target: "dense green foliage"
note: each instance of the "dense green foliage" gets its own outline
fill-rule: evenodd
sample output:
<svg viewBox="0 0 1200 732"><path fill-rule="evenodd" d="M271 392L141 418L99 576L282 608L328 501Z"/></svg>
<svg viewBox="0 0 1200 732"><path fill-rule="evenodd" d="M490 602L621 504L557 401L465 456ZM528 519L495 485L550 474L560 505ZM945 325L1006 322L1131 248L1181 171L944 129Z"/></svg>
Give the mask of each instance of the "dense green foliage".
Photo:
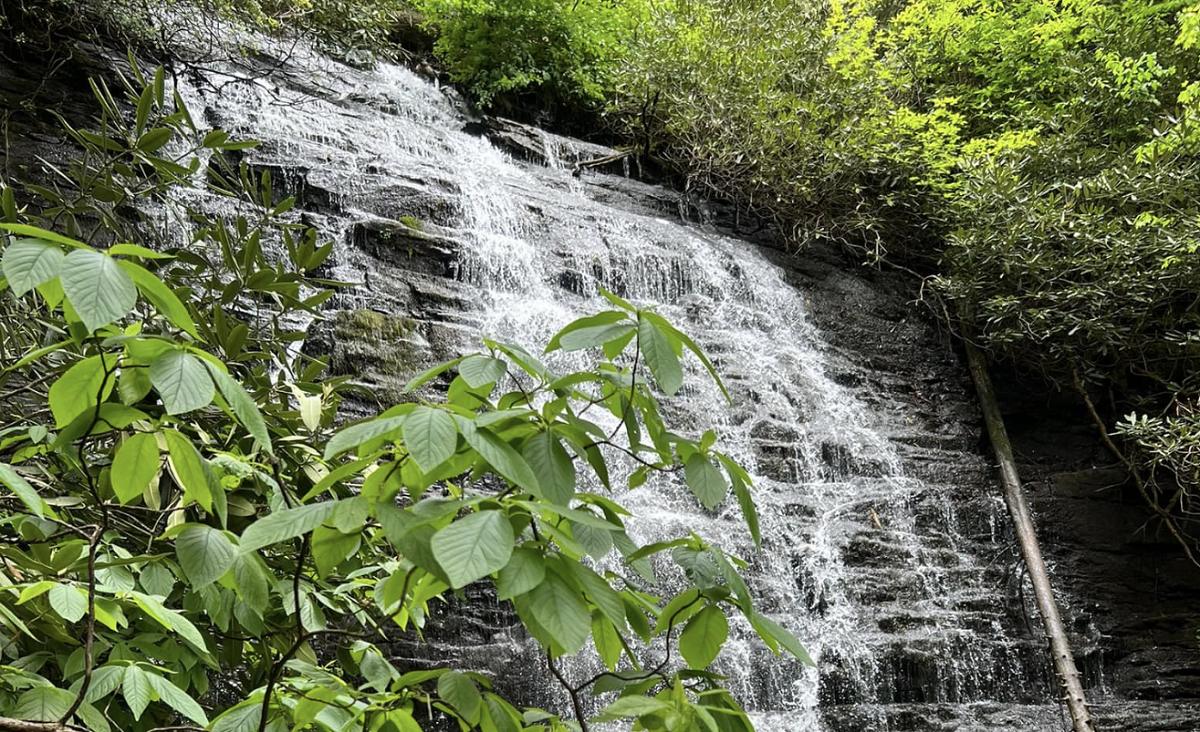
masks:
<svg viewBox="0 0 1200 732"><path fill-rule="evenodd" d="M527 102L541 108L559 105L592 106L604 100L625 49L645 11L645 0L465 0L417 0L416 4L439 37L434 48L454 80L465 84L479 103L487 106L497 99L534 98Z"/></svg>
<svg viewBox="0 0 1200 732"><path fill-rule="evenodd" d="M325 363L295 355L289 346L304 335L282 325L299 312L316 316L340 284L312 276L333 249L291 216L292 199L279 200L269 178L227 161L250 144L198 129L159 68L155 78L130 80L123 100L94 83L103 114L95 128L67 130L82 153L46 185L1 189L0 318L5 324L0 457L0 730L152 730L418 732L436 710L466 730L546 732L584 728L580 694L617 694L598 719L631 719L645 730L749 731L749 721L709 668L727 639L730 615L740 614L772 650L809 660L793 635L759 611L739 571L746 563L696 536L640 547L625 532L626 510L611 497L619 465L629 465L628 489L651 490L676 471L701 505L713 509L734 497L756 542L759 536L748 474L720 450L712 430L693 438L671 431L659 406L684 385L680 357L698 358L723 390L710 363L689 338L656 314L605 292L614 309L568 324L545 349L595 353L593 368L559 375L519 346L484 340L485 349L417 374L407 388L412 400L350 425L336 414L349 384L320 378ZM609 671L571 688L574 722L537 709L520 710L491 691L491 679L458 669L399 670L387 658L387 642L404 634L419 635L433 603L468 601L459 591L476 582L506 603L545 652L549 680L559 659L593 645ZM238 206L234 219L210 215L202 204L171 204L183 186ZM668 551L683 589L660 599L651 557ZM164 215L141 220L135 205L150 205Z"/></svg>

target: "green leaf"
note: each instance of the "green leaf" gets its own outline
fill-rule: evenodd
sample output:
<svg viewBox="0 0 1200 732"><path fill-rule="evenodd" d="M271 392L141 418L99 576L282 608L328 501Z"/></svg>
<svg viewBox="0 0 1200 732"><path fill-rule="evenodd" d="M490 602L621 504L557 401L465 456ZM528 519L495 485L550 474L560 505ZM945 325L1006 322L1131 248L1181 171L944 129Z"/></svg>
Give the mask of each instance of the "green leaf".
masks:
<svg viewBox="0 0 1200 732"><path fill-rule="evenodd" d="M300 536L311 531L322 524L332 513L339 501L316 503L278 511L260 519L246 529L241 538L240 551L249 552Z"/></svg>
<svg viewBox="0 0 1200 732"><path fill-rule="evenodd" d="M104 665L94 670L91 683L85 696L84 702L94 702L107 696L120 687L124 677L125 669L124 665Z"/></svg>
<svg viewBox="0 0 1200 732"><path fill-rule="evenodd" d="M758 635L769 645L768 637L772 638L781 646L806 665L816 667L815 663L796 637L780 624L762 614L752 613L747 616Z"/></svg>
<svg viewBox="0 0 1200 732"><path fill-rule="evenodd" d="M51 607L61 618L69 623L75 623L82 619L87 613L88 604L86 593L73 586L64 584L56 584L49 590L48 599Z"/></svg>
<svg viewBox="0 0 1200 732"><path fill-rule="evenodd" d="M404 386L403 391L405 393L411 392L431 380L462 362L467 357L462 357L440 364L429 369L423 372L411 380Z"/></svg>
<svg viewBox="0 0 1200 732"><path fill-rule="evenodd" d="M619 634L612 622L598 611L592 616L592 636L597 652L608 671L615 671L624 648Z"/></svg>
<svg viewBox="0 0 1200 732"><path fill-rule="evenodd" d="M641 319L638 329L639 348L661 390L668 395L674 395L682 385L682 372L679 360L663 332L648 319Z"/></svg>
<svg viewBox="0 0 1200 732"><path fill-rule="evenodd" d="M258 405L241 384L231 376L212 363L203 361L212 380L240 422L257 442L264 452L270 453L272 449L268 430Z"/></svg>
<svg viewBox="0 0 1200 732"><path fill-rule="evenodd" d="M35 239L20 239L5 250L0 266L15 296L20 297L37 287L59 276L60 268L66 256L60 247L48 245Z"/></svg>
<svg viewBox="0 0 1200 732"><path fill-rule="evenodd" d="M115 385L115 378L106 367L115 364L115 358L103 355L96 355L83 360L73 366L55 381L49 389L49 404L58 428L65 427L90 410L94 410L99 401L106 400Z"/></svg>
<svg viewBox="0 0 1200 732"><path fill-rule="evenodd" d="M160 468L160 456L157 438L151 433L137 433L125 441L118 449L114 458L110 475L114 493L122 504L127 504L135 498L142 495Z"/></svg>
<svg viewBox="0 0 1200 732"><path fill-rule="evenodd" d="M564 351L575 351L600 346L613 341L618 341L627 337L634 332L634 327L627 323L615 323L607 325L602 325L578 329L562 336L560 343L561 347Z"/></svg>
<svg viewBox="0 0 1200 732"><path fill-rule="evenodd" d="M188 719L200 725L207 726L208 720L200 705L188 694L169 680L156 674L146 673L146 677L150 685L158 695L160 700L177 712Z"/></svg>
<svg viewBox="0 0 1200 732"><path fill-rule="evenodd" d="M438 564L445 570L452 588L458 589L493 572L499 571L507 565L512 555L515 538L512 528L505 515L499 511L482 511L458 520L436 533L431 540L431 547Z"/></svg>
<svg viewBox="0 0 1200 732"><path fill-rule="evenodd" d="M466 675L455 671L451 671L442 675L438 679L438 695L447 702L466 720L471 724L475 724L479 720L482 697L474 681Z"/></svg>
<svg viewBox="0 0 1200 732"><path fill-rule="evenodd" d="M693 353L701 362L711 377L718 386L728 403L732 404L733 400L726 387L710 360L693 340L675 327L660 315L650 312L644 312L643 317L656 325L667 335L668 339L681 344Z"/></svg>
<svg viewBox="0 0 1200 732"><path fill-rule="evenodd" d="M216 581L232 568L237 554L236 548L225 533L207 526L194 525L186 529L176 538L175 547L177 557L192 587L199 588Z"/></svg>
<svg viewBox="0 0 1200 732"><path fill-rule="evenodd" d="M45 512L45 505L35 489L8 464L0 463L0 482L11 490L33 514L40 518L44 518Z"/></svg>
<svg viewBox="0 0 1200 732"><path fill-rule="evenodd" d="M500 475L513 485L523 488L536 495L541 495L541 486L526 460L511 445L487 428L477 427L472 421L460 418L458 422L460 430L469 445L477 451L492 467Z"/></svg>
<svg viewBox="0 0 1200 732"><path fill-rule="evenodd" d="M523 456L536 476L542 497L562 506L568 506L575 493L577 476L574 464L561 442L550 430L538 434L528 440L523 449Z"/></svg>
<svg viewBox="0 0 1200 732"><path fill-rule="evenodd" d="M40 722L58 722L69 709L75 700L75 694L49 685L36 687L24 692L17 701L16 706L8 713L17 719Z"/></svg>
<svg viewBox="0 0 1200 732"><path fill-rule="evenodd" d="M235 585L240 596L247 605L260 614L267 609L270 599L270 582L266 572L256 555L240 553L235 560L234 569L234 577Z"/></svg>
<svg viewBox="0 0 1200 732"><path fill-rule="evenodd" d="M83 723L86 727L94 732L111 732L111 727L103 713L90 704L85 702L80 704L76 711L76 715Z"/></svg>
<svg viewBox="0 0 1200 732"><path fill-rule="evenodd" d="M640 716L668 711L674 708L665 702L657 699L641 696L629 696L618 699L603 710L593 721L597 722L612 721L623 718Z"/></svg>
<svg viewBox="0 0 1200 732"><path fill-rule="evenodd" d="M421 406L412 411L403 422L402 433L406 447L422 472L429 473L456 453L458 430L454 419L450 414L442 410Z"/></svg>
<svg viewBox="0 0 1200 732"><path fill-rule="evenodd" d="M176 415L203 408L212 402L216 390L204 362L192 355L178 350L172 350L163 354L151 364L149 372L151 382L162 399L168 414Z"/></svg>
<svg viewBox="0 0 1200 732"><path fill-rule="evenodd" d="M563 347L562 342L563 337L577 331L588 328L608 326L628 320L628 315L622 312L614 311L606 311L578 319L567 325L552 338L545 349L545 354L558 350Z"/></svg>
<svg viewBox="0 0 1200 732"><path fill-rule="evenodd" d="M170 570L158 563L148 563L140 571L138 580L142 587L148 594L167 598L175 586L175 576Z"/></svg>
<svg viewBox="0 0 1200 732"><path fill-rule="evenodd" d="M688 487L707 509L713 509L725 499L729 490L723 475L712 463L708 457L700 453L696 453L689 457L685 464L685 477Z"/></svg>
<svg viewBox="0 0 1200 732"><path fill-rule="evenodd" d="M150 617L168 629L175 632L202 653L207 653L204 638L195 626L182 614L163 605L162 601L153 596L138 592L127 593L141 609Z"/></svg>
<svg viewBox="0 0 1200 732"><path fill-rule="evenodd" d="M126 669L122 685L122 694L135 720L139 720L152 698L152 689L149 679L149 674L137 665L131 665Z"/></svg>
<svg viewBox="0 0 1200 732"><path fill-rule="evenodd" d="M211 728L212 732L257 732L260 725L262 704L261 699L252 698L236 705L227 710L214 720Z"/></svg>
<svg viewBox="0 0 1200 732"><path fill-rule="evenodd" d="M129 243L123 243L114 245L107 250L108 256L132 256L145 259L173 259L174 255L160 252L142 246Z"/></svg>
<svg viewBox="0 0 1200 732"><path fill-rule="evenodd" d="M531 591L544 581L546 574L545 558L541 552L531 548L517 548L513 552L509 563L500 571L496 582L497 596L500 600L510 599L516 596Z"/></svg>
<svg viewBox="0 0 1200 732"><path fill-rule="evenodd" d="M190 440L176 430L163 430L163 435L168 447L169 464L177 481L187 496L207 511L212 511L213 495L208 474L204 468L203 459Z"/></svg>
<svg viewBox="0 0 1200 732"><path fill-rule="evenodd" d="M572 655L581 649L590 635L591 626L590 615L580 595L555 573L549 573L544 581L529 594L533 617L567 655Z"/></svg>
<svg viewBox="0 0 1200 732"><path fill-rule="evenodd" d="M125 260L117 260L117 264L127 273L143 296L164 316L174 325L196 339L200 340L195 324L187 308L161 279L136 263ZM109 250L110 254L119 247L133 245L119 245Z"/></svg>
<svg viewBox="0 0 1200 732"><path fill-rule="evenodd" d="M728 637L729 630L728 621L723 611L715 605L708 605L691 619L679 637L679 651L692 669L706 669L716 658Z"/></svg>
<svg viewBox="0 0 1200 732"><path fill-rule="evenodd" d="M63 261L60 272L60 278L64 292L90 332L126 316L136 305L137 289L131 278L114 259L96 251L80 249L70 252Z"/></svg>
<svg viewBox="0 0 1200 732"><path fill-rule="evenodd" d="M483 355L474 355L468 357L459 364L459 373L469 386L473 388L479 388L499 381L506 373L507 365L504 361Z"/></svg>
<svg viewBox="0 0 1200 732"><path fill-rule="evenodd" d="M349 426L341 430L327 443L324 456L324 460L329 460L344 452L357 447L373 439L388 436L397 436L407 416L398 416L379 419L372 419Z"/></svg>
<svg viewBox="0 0 1200 732"><path fill-rule="evenodd" d="M29 225L6 223L0 223L0 230L6 230L14 234L30 237L40 240L60 244L75 249L89 249L86 244L50 231Z"/></svg>

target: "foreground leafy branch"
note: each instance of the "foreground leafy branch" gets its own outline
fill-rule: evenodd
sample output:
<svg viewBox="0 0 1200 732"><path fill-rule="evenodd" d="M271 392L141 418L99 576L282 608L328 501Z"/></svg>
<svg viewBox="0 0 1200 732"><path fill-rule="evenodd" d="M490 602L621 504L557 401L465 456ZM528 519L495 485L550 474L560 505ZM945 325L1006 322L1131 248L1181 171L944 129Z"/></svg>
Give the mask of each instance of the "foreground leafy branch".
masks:
<svg viewBox="0 0 1200 732"><path fill-rule="evenodd" d="M223 153L248 147L219 131L198 131L179 98L168 98L162 73L145 79L135 72L123 105L100 83L101 132L70 131L88 155L52 189L31 189L46 206L18 208L13 188L5 188L0 292L46 334L3 370L27 403L0 431L0 654L0 730L27 732L206 729L215 732L279 732L309 725L332 732L414 732L436 712L484 732L587 729L582 693L619 695L597 719L635 718L644 730L749 731L750 721L710 669L729 636L729 615L741 614L770 649L812 663L791 633L758 610L740 571L746 563L695 535L640 547L625 530L629 512L612 497L618 489L654 490L677 474L703 507L714 510L734 495L756 544L759 539L750 475L718 447L712 430L693 438L674 432L661 416L660 401L683 387L682 356L695 357L724 392L717 371L694 342L659 315L605 291L613 309L568 324L545 349L596 353L591 369L559 374L519 345L484 340L485 349L428 370L407 385L413 399L368 419L334 428L345 379L320 380L323 361L294 358L287 345L300 337L261 312L318 311L339 284L311 276L333 248L287 218L291 200L277 201L269 176L224 163ZM491 691L491 680L467 670L398 670L386 656L390 640L421 631L433 605L478 582L489 588L539 644L572 703L573 722L551 712L518 708ZM199 231L186 246L165 246L116 214L131 189L162 197L197 180L244 211L230 222L183 210ZM581 685L570 685L556 664L591 645L607 670ZM655 554L668 553L687 585L673 596L657 597ZM201 150L217 161L200 173ZM647 670L646 656L657 645L659 661Z"/></svg>

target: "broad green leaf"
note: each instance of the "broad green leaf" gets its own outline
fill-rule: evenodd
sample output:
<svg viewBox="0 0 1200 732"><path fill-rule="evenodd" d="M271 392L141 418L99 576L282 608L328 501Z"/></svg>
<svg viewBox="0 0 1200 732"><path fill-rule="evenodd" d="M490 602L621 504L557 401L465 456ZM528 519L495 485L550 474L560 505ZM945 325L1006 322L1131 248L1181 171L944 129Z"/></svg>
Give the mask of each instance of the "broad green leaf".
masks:
<svg viewBox="0 0 1200 732"><path fill-rule="evenodd" d="M8 223L0 223L0 230L6 230L14 234L63 245L75 249L89 249L86 244L50 231L29 225Z"/></svg>
<svg viewBox="0 0 1200 732"><path fill-rule="evenodd" d="M311 544L311 550L314 562L317 567L319 577L328 577L335 567L342 562L360 546L360 533L344 533L335 528L319 526L314 529Z"/></svg>
<svg viewBox="0 0 1200 732"><path fill-rule="evenodd" d="M659 327L662 332L666 334L669 339L676 341L686 347L700 360L727 400L731 405L733 401L726 387L713 365L703 351L692 339L669 323L666 319L656 313L646 312L641 316Z"/></svg>
<svg viewBox="0 0 1200 732"><path fill-rule="evenodd" d="M655 714L671 710L672 706L661 700L642 696L626 696L618 699L607 707L593 721L599 722L610 721L630 717L638 717L650 714Z"/></svg>
<svg viewBox="0 0 1200 732"><path fill-rule="evenodd" d="M57 722L69 710L75 699L75 694L68 691L48 686L37 686L21 694L17 701L15 706L8 714L16 719L37 722Z"/></svg>
<svg viewBox="0 0 1200 732"><path fill-rule="evenodd" d="M438 679L438 696L448 703L466 720L471 724L478 722L480 715L480 710L483 699L474 681L465 674L453 671L441 675Z"/></svg>
<svg viewBox="0 0 1200 732"><path fill-rule="evenodd" d="M266 571L261 565L261 561L256 555L243 553L239 553L235 560L234 567L234 580L239 595L246 604L261 615L267 608L270 600L270 581Z"/></svg>
<svg viewBox="0 0 1200 732"><path fill-rule="evenodd" d="M91 683L85 696L85 702L94 702L104 698L120 687L124 678L125 670L124 665L104 665L94 670Z"/></svg>
<svg viewBox="0 0 1200 732"><path fill-rule="evenodd" d="M175 478L186 495L207 511L212 511L213 501L212 487L209 483L208 474L205 470L202 457L188 438L174 430L164 430L162 434L167 444L169 465Z"/></svg>
<svg viewBox="0 0 1200 732"><path fill-rule="evenodd" d="M39 518L43 518L45 514L45 505L35 489L8 464L0 463L0 482L15 494L30 511Z"/></svg>
<svg viewBox="0 0 1200 732"><path fill-rule="evenodd" d="M578 329L562 336L560 344L563 351L575 351L599 346L628 337L636 329L630 324L624 322Z"/></svg>
<svg viewBox="0 0 1200 732"><path fill-rule="evenodd" d="M75 713L78 718L86 727L94 732L111 732L111 726L104 714L88 703L85 702L80 704Z"/></svg>
<svg viewBox="0 0 1200 732"><path fill-rule="evenodd" d="M641 319L638 329L639 348L646 363L649 367L660 389L668 395L674 395L682 385L682 372L679 360L663 332L648 319Z"/></svg>
<svg viewBox="0 0 1200 732"><path fill-rule="evenodd" d="M202 653L207 653L204 638L195 626L182 614L165 606L158 598L138 592L127 593L144 613L168 629L172 630Z"/></svg>
<svg viewBox="0 0 1200 732"><path fill-rule="evenodd" d="M122 685L122 694L135 720L139 720L152 699L153 690L150 682L148 673L136 665L131 665L126 669Z"/></svg>
<svg viewBox="0 0 1200 732"><path fill-rule="evenodd" d="M679 651L692 669L706 669L716 658L727 639L729 630L728 621L723 611L715 605L708 605L690 620L679 637Z"/></svg>
<svg viewBox="0 0 1200 732"><path fill-rule="evenodd" d="M558 438L550 430L538 434L528 440L523 449L523 456L537 478L542 497L562 506L567 506L575 494L576 480L576 470L573 462Z"/></svg>
<svg viewBox="0 0 1200 732"><path fill-rule="evenodd" d="M200 725L207 726L208 720L200 704L183 690L167 679L156 674L146 673L146 678L160 700L184 717Z"/></svg>
<svg viewBox="0 0 1200 732"><path fill-rule="evenodd" d="M212 402L215 392L214 384L204 363L199 358L179 350L171 350L159 357L151 364L149 372L150 379L161 398L168 414L176 415L203 408Z"/></svg>
<svg viewBox="0 0 1200 732"><path fill-rule="evenodd" d="M373 439L384 437L398 437L400 429L407 417L403 416L373 419L345 427L332 437L326 446L324 459L329 460L346 451L357 447Z"/></svg>
<svg viewBox="0 0 1200 732"><path fill-rule="evenodd" d="M457 427L452 415L442 410L421 406L412 411L403 422L402 433L406 447L420 470L427 473L453 456L457 448Z"/></svg>
<svg viewBox="0 0 1200 732"><path fill-rule="evenodd" d="M112 465L111 480L114 493L122 504L127 504L135 498L142 495L160 468L160 456L158 442L155 435L147 433L137 433L125 441L118 449Z"/></svg>
<svg viewBox="0 0 1200 732"><path fill-rule="evenodd" d="M140 571L138 581L147 594L163 597L167 597L175 587L175 575L160 563L148 563Z"/></svg>
<svg viewBox="0 0 1200 732"><path fill-rule="evenodd" d="M262 700L256 698L252 698L236 705L227 710L214 720L211 728L212 732L257 732L261 718Z"/></svg>
<svg viewBox="0 0 1200 732"><path fill-rule="evenodd" d="M448 370L456 366L463 361L467 357L460 357L460 358L437 365L423 372L411 380L404 386L403 391L406 393L414 390Z"/></svg>
<svg viewBox="0 0 1200 732"><path fill-rule="evenodd" d="M707 509L713 509L725 499L729 490L722 473L716 468L708 457L700 453L696 453L689 457L685 464L685 477L688 487Z"/></svg>
<svg viewBox="0 0 1200 732"><path fill-rule="evenodd" d="M116 377L110 371L115 365L115 357L96 355L83 360L71 367L51 385L48 396L50 407L59 428L69 425L90 410L95 410L97 404L107 399L115 385Z"/></svg>
<svg viewBox="0 0 1200 732"><path fill-rule="evenodd" d="M526 460L511 445L487 428L477 427L472 421L460 418L458 422L460 430L469 445L473 448L494 468L497 473L513 485L523 488L536 495L541 495L541 486Z"/></svg>
<svg viewBox="0 0 1200 732"><path fill-rule="evenodd" d="M529 594L531 611L538 624L548 633L567 655L572 655L581 649L590 635L591 625L590 613L578 593L554 573L548 573L544 581Z"/></svg>
<svg viewBox="0 0 1200 732"><path fill-rule="evenodd" d="M61 618L69 623L75 623L82 619L87 613L88 604L87 594L76 587L64 584L56 584L49 590L48 597L50 605Z"/></svg>
<svg viewBox="0 0 1200 732"><path fill-rule="evenodd" d="M510 599L516 596L531 591L543 582L546 575L545 559L541 552L531 548L517 548L513 552L509 563L500 571L496 582L497 596L500 600Z"/></svg>
<svg viewBox="0 0 1200 732"><path fill-rule="evenodd" d="M592 621L592 636L597 652L608 671L614 671L619 663L623 648L620 636L612 622L598 611L593 614Z"/></svg>
<svg viewBox="0 0 1200 732"><path fill-rule="evenodd" d="M111 256L132 256L145 259L173 259L174 255L160 252L138 245L127 243L122 243L111 246L106 252Z"/></svg>
<svg viewBox="0 0 1200 732"><path fill-rule="evenodd" d="M137 289L129 274L112 258L95 251L81 249L70 252L63 261L60 271L60 278L65 295L74 307L80 318L90 332L126 316L136 305Z"/></svg>
<svg viewBox="0 0 1200 732"><path fill-rule="evenodd" d="M128 274L140 292L168 321L194 338L200 340L195 324L187 308L161 279L136 263L125 260L117 260L118 265Z"/></svg>
<svg viewBox="0 0 1200 732"><path fill-rule="evenodd" d="M499 381L506 373L507 365L504 361L483 355L474 355L468 357L459 364L459 373L469 386L473 388L479 388Z"/></svg>
<svg viewBox="0 0 1200 732"><path fill-rule="evenodd" d="M35 288L59 276L60 268L66 256L60 247L49 245L34 239L21 239L5 249L0 265L14 295L19 298Z"/></svg>
<svg viewBox="0 0 1200 732"><path fill-rule="evenodd" d="M766 639L770 637L804 664L815 667L815 663L795 636L780 624L760 613L752 613L747 616L756 632L769 646L773 645Z"/></svg>
<svg viewBox="0 0 1200 732"><path fill-rule="evenodd" d="M608 326L628 320L628 315L622 312L614 311L606 311L578 319L567 325L552 338L545 349L545 354L561 349L563 337L573 332L588 328Z"/></svg>
<svg viewBox="0 0 1200 732"><path fill-rule="evenodd" d="M493 572L499 571L507 565L512 555L515 536L505 514L499 511L482 511L458 520L436 533L431 540L431 548L438 563L445 570L452 588L458 589Z"/></svg>
<svg viewBox="0 0 1200 732"><path fill-rule="evenodd" d="M339 501L315 503L279 511L259 519L245 530L240 540L240 551L245 552L253 551L306 534L322 524L332 513Z"/></svg>
<svg viewBox="0 0 1200 732"><path fill-rule="evenodd" d="M207 526L194 525L184 530L175 540L176 555L192 587L197 588L210 584L223 576L233 565L238 551L225 533Z"/></svg>
<svg viewBox="0 0 1200 732"><path fill-rule="evenodd" d="M241 384L231 376L212 363L204 360L204 364L221 394L244 427L257 442L264 452L269 453L272 448L268 430L258 405Z"/></svg>

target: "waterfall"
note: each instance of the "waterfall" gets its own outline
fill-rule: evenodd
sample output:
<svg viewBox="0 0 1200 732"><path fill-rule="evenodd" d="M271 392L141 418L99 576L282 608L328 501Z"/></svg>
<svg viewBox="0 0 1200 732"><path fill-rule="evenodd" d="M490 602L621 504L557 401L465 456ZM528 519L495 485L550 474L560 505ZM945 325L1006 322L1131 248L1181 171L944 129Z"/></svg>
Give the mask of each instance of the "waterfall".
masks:
<svg viewBox="0 0 1200 732"><path fill-rule="evenodd" d="M232 65L198 71L179 88L197 119L264 143L246 159L294 193L324 236L339 238L331 276L364 284L336 301L340 308L371 308L420 322L410 347L422 357L447 358L478 347L479 334L536 348L574 318L605 308L600 285L662 313L709 352L734 397L731 408L694 361L686 361L686 388L664 408L681 430L716 429L721 449L741 461L754 476L763 535L762 552L755 550L735 503L705 513L682 486L665 481L617 496L637 517L629 531L641 543L695 532L750 562L749 585L760 609L798 635L819 665L815 670L773 655L736 622L718 668L764 732L932 729L1051 731L1060 727L1035 643L1022 631L993 563L1004 506L989 498L958 500L954 475L933 476L913 467L911 444L897 437L907 429L916 442L933 438L870 399L844 375L863 371L815 323L805 286L786 270L786 256L679 218L679 197L662 189L591 172L576 180L558 156L570 143L545 134L546 166L517 162L486 140L462 131L470 116L453 97L403 68L386 64L366 71L350 68L300 47L277 48L263 39L258 55L280 61L270 77ZM496 640L518 655L533 648L512 634ZM582 677L597 662L584 657L570 671ZM559 365L579 365L584 355L556 356ZM419 227L399 225L401 217L414 217ZM985 467L969 455L970 470Z"/></svg>

